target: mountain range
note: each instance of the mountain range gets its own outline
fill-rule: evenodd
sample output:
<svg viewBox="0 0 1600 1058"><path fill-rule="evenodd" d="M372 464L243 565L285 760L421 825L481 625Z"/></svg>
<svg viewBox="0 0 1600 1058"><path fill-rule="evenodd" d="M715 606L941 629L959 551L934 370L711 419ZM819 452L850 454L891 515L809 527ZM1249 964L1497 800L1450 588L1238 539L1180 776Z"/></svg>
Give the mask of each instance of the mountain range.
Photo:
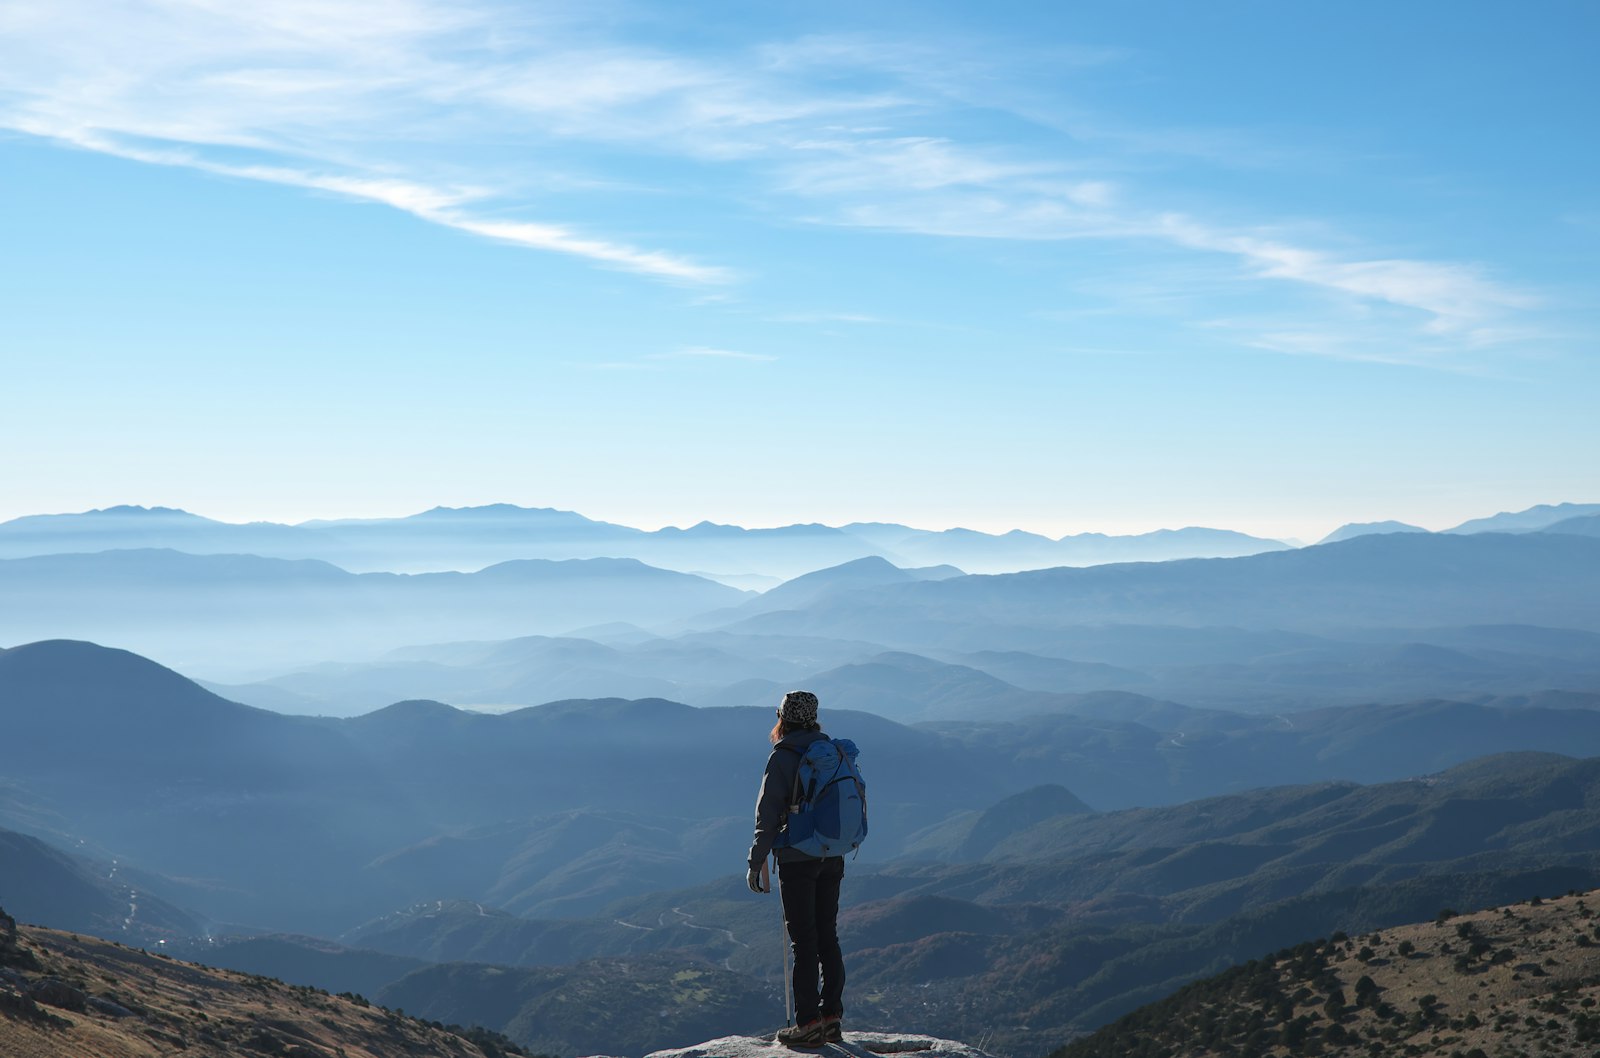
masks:
<svg viewBox="0 0 1600 1058"><path fill-rule="evenodd" d="M515 559L631 558L683 572L713 571L714 576L790 577L864 557L882 557L901 567L952 565L969 572L1010 572L1030 568L1198 557L1234 557L1290 547L1285 543L1228 530L1191 527L1120 536L1086 532L1054 538L1030 532L987 533L959 528L932 532L893 523L805 524L752 529L709 522L650 531L588 518L573 511L496 504L465 508L440 507L400 518L326 519L290 524L268 522L228 523L172 508L127 505L70 514L28 515L0 523L0 559L107 550L168 549L198 554L245 554L288 559L321 559L355 572L428 572L475 569ZM1593 532L1577 520L1600 515L1600 504L1562 503L1470 520L1444 532L1457 533L1542 531ZM1346 524L1323 539L1327 543L1363 534L1422 530L1397 521Z"/></svg>
<svg viewBox="0 0 1600 1058"><path fill-rule="evenodd" d="M587 518L575 512L497 504L470 508L437 508L404 518L318 520L292 525L263 522L229 524L171 508L123 506L73 514L31 515L0 523L0 558L105 550L170 549L199 554L248 554L287 559L319 559L353 571L427 572L474 569L516 559L632 558L683 572L710 570L719 575L755 574L785 578L864 557L882 557L899 566L956 565L971 571L995 572L1055 565L1249 554L1289 545L1223 529L1187 528L1124 536L1086 533L1055 538L1017 531L996 535L963 529L928 531L890 523L857 523L836 527L814 524L752 529L709 522L647 531Z"/></svg>
<svg viewBox="0 0 1600 1058"><path fill-rule="evenodd" d="M844 665L867 665L884 653L910 654L973 669L1030 691L1128 690L1205 705L1270 711L1424 695L1498 694L1592 686L1596 653L1574 642L1600 633L1600 547L1595 537L1543 532L1513 535L1379 534L1306 548L1230 559L1194 559L965 576L943 567L901 569L877 557L811 573L761 595L622 559L510 562L469 574L349 574L327 563L158 551L116 551L0 561L0 635L16 643L27 633L121 643L219 682L224 694L286 711L349 715L402 698L431 697L480 708L536 704L562 697L659 696L701 704L750 703ZM870 698L846 705L883 712Z"/></svg>
<svg viewBox="0 0 1600 1058"><path fill-rule="evenodd" d="M1058 630L1087 625L1136 624L1323 632L1351 628L1505 623L1600 630L1600 542L1577 535L1536 533L1523 535L1388 534L1359 537L1338 543L1235 559L1196 559L1057 569L886 585L867 592L843 592L802 609L762 615L726 626L728 630L863 638L898 646L914 637L964 649L1025 649L1009 631L1027 628L1037 640Z"/></svg>
<svg viewBox="0 0 1600 1058"><path fill-rule="evenodd" d="M1066 694L1117 691L1229 711L1291 712L1320 707L1436 697L1476 700L1600 686L1600 633L1546 627L1501 625L1349 629L1330 634L1150 625L1081 626L1058 632L1049 640L1021 629L1033 650L957 650L928 646L920 653L857 640L716 631L611 638L547 637L401 648L375 661L316 665L245 684L206 683L223 697L289 713L354 716L413 694L472 708L495 709L584 696L664 697L694 705L744 705L774 698L794 685L825 687L830 700L901 720L1053 710Z"/></svg>
<svg viewBox="0 0 1600 1058"><path fill-rule="evenodd" d="M982 573L983 556L1045 554L1066 542L865 525L752 531L720 525L647 533L559 512L472 508L391 520L230 527L180 512L133 509L0 524L0 548L78 538L82 550L0 559L0 641L23 643L0 651L0 902L25 917L384 1002L440 1021L480 1021L529 1045L569 1054L595 1040L596 1011L653 1008L686 1039L758 1024L778 993L776 905L743 888L750 804L778 696L797 685L818 691L828 731L857 740L873 801L873 839L848 868L844 912L856 1023L903 1029L909 1012L944 1035L994 1039L1001 1054L1038 1055L1203 975L1303 940L1600 884L1600 508L1561 504L1431 534L1389 522L1347 527L1323 545L1242 555ZM293 556L310 543L375 560L452 556L477 572L347 572L333 551ZM666 560L731 581L795 562L797 575L759 595L669 567ZM633 547L619 558L524 553L603 539ZM283 549L282 555L202 553L221 537ZM635 1052L660 1038L630 1023L606 1047ZM202 686L142 654L226 680Z"/></svg>
<svg viewBox="0 0 1600 1058"><path fill-rule="evenodd" d="M0 859L0 888L24 915L66 916L117 937L170 939L198 922L203 957L342 991L364 988L440 1021L481 1014L491 1028L534 1042L556 996L615 997L619 979L651 996L692 957L711 983L730 971L758 984L740 1003L765 1002L774 906L742 891L748 805L771 709L694 708L662 700L560 702L499 715L467 713L436 702L406 701L351 720L286 716L229 702L138 656L81 643L42 643L0 652L0 726L12 751L0 819L17 854ZM964 1035L1002 1014L1034 1029L1006 1029L1011 1053L1034 1053L1076 1026L1091 1027L1217 965L1355 920L1380 926L1429 902L1503 898L1600 881L1592 834L1600 830L1600 763L1549 752L1600 754L1600 709L1574 693L1552 709L1535 697L1492 704L1440 701L1253 717L1116 692L1051 696L1035 714L902 725L864 713L829 712L830 728L859 740L873 800L874 842L849 869L846 913L863 1016L886 1026L919 1003L945 1034ZM485 969L436 970L451 961L524 968L487 1007ZM72 887L50 879L92 878L114 860L125 885ZM1000 982L1033 964L1052 967L1021 989ZM342 941L259 937L262 928Z"/></svg>
<svg viewBox="0 0 1600 1058"><path fill-rule="evenodd" d="M229 702L138 656L81 643L47 642L0 652L0 724L13 751L0 825L186 879L164 896L220 921L252 921L291 930L337 932L387 909L435 898L468 898L548 916L588 913L613 897L628 876L623 865L647 854L666 886L709 881L735 864L771 708L693 708L661 699L561 701L499 715L465 712L437 702L408 700L350 720L288 716ZM1073 695L1014 691L1010 717L999 695L992 718L907 726L869 714L832 709L824 720L867 747L881 832L874 858L941 844L921 832L1034 787L1061 782L1096 809L1169 803L1256 786L1315 779L1378 781L1445 767L1503 748L1600 754L1600 713L1592 695L1500 702L1433 702L1311 711L1290 718L1200 709L1124 692ZM334 879L333 893L308 904L288 882L325 888ZM655 790L646 812L636 791Z"/></svg>
<svg viewBox="0 0 1600 1058"><path fill-rule="evenodd" d="M631 559L517 560L466 573L349 573L326 562L239 555L199 555L147 548L0 560L0 641L16 642L43 636L121 642L181 664L209 659L214 666L250 669L261 665L368 656L411 642L565 632L591 624L620 621L654 624L736 604L749 594L700 577L650 567Z"/></svg>
<svg viewBox="0 0 1600 1058"><path fill-rule="evenodd" d="M1163 809L1097 815L1053 791L1042 800L1062 813L1003 810L1015 822L1005 848L981 863L939 866L909 861L848 871L840 928L850 954L852 1026L881 1029L914 1016L921 1027L944 1035L988 1039L999 1054L1040 1054L1192 979L1309 937L1389 928L1449 906L1467 910L1600 884L1600 863L1591 842L1598 760L1515 755L1479 760L1418 783L1289 787ZM448 961L409 972L374 993L382 1001L435 1018L474 1020L546 1049L583 1048L594 1036L571 1018L579 1010L616 1009L638 994L673 996L687 975L720 996L729 1022L758 1014L774 979L772 904L752 897L732 878L692 890L631 895L590 919L542 924L469 904L423 906L369 924L343 938L353 947L297 970L288 945L279 952L283 971L327 988L342 988L380 952ZM635 941L626 958L585 959L572 943L632 931ZM567 963L551 967L542 941L558 929ZM207 948L199 957L233 966L240 945ZM1083 831L1063 846L1041 840L1062 826Z"/></svg>

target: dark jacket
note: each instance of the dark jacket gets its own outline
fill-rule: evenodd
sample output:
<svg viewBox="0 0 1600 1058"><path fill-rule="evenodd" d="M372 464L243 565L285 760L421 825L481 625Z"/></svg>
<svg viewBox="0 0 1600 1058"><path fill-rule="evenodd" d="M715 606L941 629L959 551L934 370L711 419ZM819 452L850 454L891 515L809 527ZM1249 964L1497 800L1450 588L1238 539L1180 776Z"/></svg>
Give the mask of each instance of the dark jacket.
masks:
<svg viewBox="0 0 1600 1058"><path fill-rule="evenodd" d="M790 798L793 793L802 753L811 743L829 737L821 731L797 731L790 733L774 746L767 762L757 801L754 837L747 862L751 868L758 867L770 852L785 823ZM815 858L796 850L780 847L776 854L779 863Z"/></svg>

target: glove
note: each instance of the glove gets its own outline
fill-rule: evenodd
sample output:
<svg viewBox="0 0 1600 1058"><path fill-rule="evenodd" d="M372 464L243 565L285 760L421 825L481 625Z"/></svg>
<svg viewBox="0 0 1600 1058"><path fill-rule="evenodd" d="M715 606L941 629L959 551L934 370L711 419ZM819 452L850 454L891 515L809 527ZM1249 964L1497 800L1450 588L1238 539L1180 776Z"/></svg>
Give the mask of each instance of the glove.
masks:
<svg viewBox="0 0 1600 1058"><path fill-rule="evenodd" d="M763 864L757 864L749 868L747 879L747 883L750 890L755 893L765 893L771 891L763 885L762 870Z"/></svg>

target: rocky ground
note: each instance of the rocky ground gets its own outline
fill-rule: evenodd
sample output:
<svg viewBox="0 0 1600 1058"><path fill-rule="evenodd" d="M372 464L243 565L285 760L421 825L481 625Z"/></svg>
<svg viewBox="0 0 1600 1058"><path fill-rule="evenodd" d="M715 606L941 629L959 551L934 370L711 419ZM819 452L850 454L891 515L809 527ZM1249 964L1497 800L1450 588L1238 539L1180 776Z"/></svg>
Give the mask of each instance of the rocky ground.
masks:
<svg viewBox="0 0 1600 1058"><path fill-rule="evenodd" d="M772 1038L733 1036L709 1041L692 1047L657 1051L645 1058L793 1058L797 1055L815 1054L822 1058L840 1058L845 1055L857 1058L991 1058L983 1052L961 1043L918 1034L846 1032L842 1042L828 1045L818 1050L796 1051L775 1043Z"/></svg>

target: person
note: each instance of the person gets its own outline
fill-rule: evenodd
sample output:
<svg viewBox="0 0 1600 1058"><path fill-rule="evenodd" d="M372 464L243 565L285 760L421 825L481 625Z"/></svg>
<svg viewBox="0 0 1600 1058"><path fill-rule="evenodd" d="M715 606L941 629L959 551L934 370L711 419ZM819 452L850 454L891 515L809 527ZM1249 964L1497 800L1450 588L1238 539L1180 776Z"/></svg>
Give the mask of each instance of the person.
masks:
<svg viewBox="0 0 1600 1058"><path fill-rule="evenodd" d="M763 866L775 843L781 899L793 957L792 986L796 1023L777 1032L777 1042L793 1047L818 1047L842 1040L842 1002L845 973L837 931L838 904L844 869L843 856L815 857L782 845L779 841L803 752L811 743L828 737L818 723L818 697L809 691L795 690L784 695L769 740L774 746L767 761L757 801L754 838L748 857L748 884L753 893L770 891L763 886Z"/></svg>

